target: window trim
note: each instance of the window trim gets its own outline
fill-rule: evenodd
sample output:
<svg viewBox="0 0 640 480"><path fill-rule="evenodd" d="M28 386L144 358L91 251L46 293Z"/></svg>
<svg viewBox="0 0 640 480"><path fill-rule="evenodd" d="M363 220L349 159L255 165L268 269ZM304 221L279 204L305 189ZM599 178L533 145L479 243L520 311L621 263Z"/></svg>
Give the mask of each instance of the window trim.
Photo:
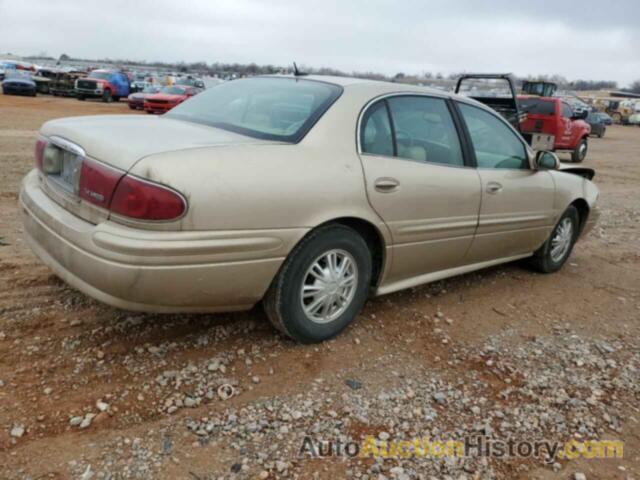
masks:
<svg viewBox="0 0 640 480"><path fill-rule="evenodd" d="M392 92L383 94L373 98L368 101L361 110L358 119L356 126L356 148L359 156L372 156L412 162L427 165L435 165L443 167L456 168L475 168L475 155L471 156L472 151L466 144L466 139L461 129L461 125L456 117L451 104L452 100L450 96L433 93L415 92L408 91L406 92ZM449 112L457 134L463 160L463 165L455 165L426 161L424 162L397 156L397 145L395 137L395 126L388 101L387 100L395 97L422 97L443 100ZM389 117L392 134L393 149L394 155L392 156L369 153L363 151L362 144L363 139L362 136L363 120L369 110L379 102L384 102Z"/></svg>
<svg viewBox="0 0 640 480"><path fill-rule="evenodd" d="M532 164L532 155L530 147L515 128L503 117L499 114L486 107L473 104L470 102L461 101L457 99L452 99L453 106L461 122L462 129L464 130L465 141L468 145L470 155L475 168L479 170L494 170L517 171L530 171L535 172L536 170ZM467 126L459 106L464 105L483 111L499 120L513 133L516 138L523 146L528 165L528 169L518 168L505 168L497 169L478 166L474 146Z"/></svg>
<svg viewBox="0 0 640 480"><path fill-rule="evenodd" d="M575 113L574 110L570 104L568 102L562 101L561 103L560 116L563 118L565 118L572 119ZM572 115L566 116L563 114L564 106L566 106L571 114Z"/></svg>

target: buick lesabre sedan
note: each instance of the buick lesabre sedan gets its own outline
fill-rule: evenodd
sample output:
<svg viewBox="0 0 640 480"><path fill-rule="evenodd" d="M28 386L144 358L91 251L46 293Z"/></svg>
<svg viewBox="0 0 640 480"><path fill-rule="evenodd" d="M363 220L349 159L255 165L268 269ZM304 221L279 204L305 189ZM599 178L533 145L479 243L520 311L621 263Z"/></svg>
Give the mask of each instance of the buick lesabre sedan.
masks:
<svg viewBox="0 0 640 480"><path fill-rule="evenodd" d="M37 166L24 180L20 196L27 240L37 256L70 285L103 302L124 309L154 312L208 312L248 309L262 300L268 317L279 330L301 342L319 341L336 335L355 318L369 295L380 295L498 264L526 258L541 272L555 272L563 266L577 238L595 225L597 191L588 168L565 171L552 152L533 152L514 129L494 111L470 99L412 86L345 78L276 76L236 80L207 90L160 117L104 116L59 119L45 123L41 130L35 153Z"/></svg>

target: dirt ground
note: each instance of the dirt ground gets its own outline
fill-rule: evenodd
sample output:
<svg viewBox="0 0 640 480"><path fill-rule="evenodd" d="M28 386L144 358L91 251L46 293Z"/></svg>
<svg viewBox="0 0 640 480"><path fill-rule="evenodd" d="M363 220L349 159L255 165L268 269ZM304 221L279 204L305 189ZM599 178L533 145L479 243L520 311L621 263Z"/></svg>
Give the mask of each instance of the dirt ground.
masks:
<svg viewBox="0 0 640 480"><path fill-rule="evenodd" d="M595 168L603 219L593 232L577 244L572 257L561 273L538 275L515 263L371 300L355 323L336 339L314 346L299 346L275 333L259 306L250 312L224 315L147 315L116 310L96 302L65 285L32 255L24 240L18 205L19 181L33 166L33 141L42 122L61 116L131 113L125 104L107 104L50 97L23 98L0 96L0 478L315 478L437 478L572 479L577 471L592 479L640 479L640 147L640 128L610 126L604 139L591 139L586 164ZM413 461L298 457L303 435L317 435L323 439L389 432L407 437L418 428L443 437L465 433L484 421L502 435L557 440L596 438L624 440L624 458L559 460L554 465L533 459L492 459L460 465L428 459ZM221 383L235 384L235 396L225 401L216 392ZM86 429L77 424L88 417Z"/></svg>

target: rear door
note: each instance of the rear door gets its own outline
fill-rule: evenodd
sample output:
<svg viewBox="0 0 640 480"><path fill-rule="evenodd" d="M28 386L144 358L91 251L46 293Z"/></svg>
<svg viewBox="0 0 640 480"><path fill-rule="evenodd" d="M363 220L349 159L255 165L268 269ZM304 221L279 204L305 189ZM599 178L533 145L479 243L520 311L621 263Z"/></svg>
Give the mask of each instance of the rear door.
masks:
<svg viewBox="0 0 640 480"><path fill-rule="evenodd" d="M371 204L390 229L393 240L391 265L384 280L387 284L460 265L472 241L476 227L480 202L480 181L477 171L466 164L462 146L447 99L417 95L395 95L377 101L365 110L360 123L360 154L365 173L367 193Z"/></svg>
<svg viewBox="0 0 640 480"><path fill-rule="evenodd" d="M464 103L458 103L458 109L466 127L481 182L482 194L478 228L473 242L464 263L474 263L521 255L533 252L545 241L549 234L555 218L554 204L555 186L551 175L547 171L531 169L527 150L524 141L501 117L485 109Z"/></svg>

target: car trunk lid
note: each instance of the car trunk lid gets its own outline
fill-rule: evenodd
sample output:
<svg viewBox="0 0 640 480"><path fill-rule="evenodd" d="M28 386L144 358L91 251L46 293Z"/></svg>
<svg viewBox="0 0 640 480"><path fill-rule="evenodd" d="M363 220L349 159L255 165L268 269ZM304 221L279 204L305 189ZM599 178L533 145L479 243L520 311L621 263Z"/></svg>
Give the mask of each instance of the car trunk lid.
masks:
<svg viewBox="0 0 640 480"><path fill-rule="evenodd" d="M140 159L160 152L214 146L225 146L268 142L211 127L168 118L132 115L76 117L55 120L45 123L41 131L42 135L60 137L82 148L87 156L113 167L127 171Z"/></svg>
<svg viewBox="0 0 640 480"><path fill-rule="evenodd" d="M83 164L98 162L114 172L110 177L123 176L140 160L155 154L187 149L263 143L275 143L245 136L215 128L167 118L125 115L121 116L78 117L56 120L46 123L41 130L41 140L56 145L61 151L51 172L46 155L40 155L44 165L40 165L43 190L54 200L76 215L93 223L98 223L110 217L107 203L91 202L82 199L81 191Z"/></svg>

